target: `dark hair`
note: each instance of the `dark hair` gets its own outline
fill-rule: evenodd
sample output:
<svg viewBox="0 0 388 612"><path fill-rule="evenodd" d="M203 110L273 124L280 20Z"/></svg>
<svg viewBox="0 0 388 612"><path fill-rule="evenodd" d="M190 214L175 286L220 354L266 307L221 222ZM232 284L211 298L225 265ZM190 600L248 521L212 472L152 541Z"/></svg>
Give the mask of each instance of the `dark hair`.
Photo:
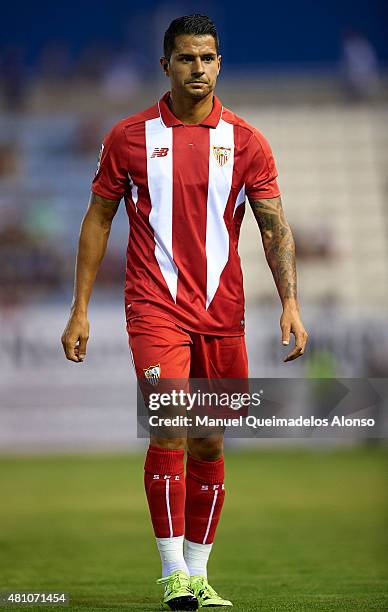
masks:
<svg viewBox="0 0 388 612"><path fill-rule="evenodd" d="M164 38L164 55L169 61L175 44L175 37L181 35L186 34L199 35L197 36L210 35L214 37L217 54L219 53L219 40L216 28L211 19L207 15L193 14L195 15L183 16L172 21L165 33Z"/></svg>

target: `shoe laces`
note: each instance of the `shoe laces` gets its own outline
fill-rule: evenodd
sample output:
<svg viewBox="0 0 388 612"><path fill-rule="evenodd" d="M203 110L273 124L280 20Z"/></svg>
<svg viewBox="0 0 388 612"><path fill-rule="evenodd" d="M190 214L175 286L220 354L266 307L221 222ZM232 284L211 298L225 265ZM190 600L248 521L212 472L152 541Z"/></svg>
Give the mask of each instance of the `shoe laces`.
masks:
<svg viewBox="0 0 388 612"><path fill-rule="evenodd" d="M190 588L190 582L189 577L185 575L183 571L177 571L172 574L168 576L163 577L157 580L157 584L164 584L168 586L169 590L173 590L177 589L178 590L182 588Z"/></svg>
<svg viewBox="0 0 388 612"><path fill-rule="evenodd" d="M196 578L191 582L192 586L194 586L196 591L204 591L208 597L219 597L218 593L216 592L214 588L210 585L205 577L200 577Z"/></svg>

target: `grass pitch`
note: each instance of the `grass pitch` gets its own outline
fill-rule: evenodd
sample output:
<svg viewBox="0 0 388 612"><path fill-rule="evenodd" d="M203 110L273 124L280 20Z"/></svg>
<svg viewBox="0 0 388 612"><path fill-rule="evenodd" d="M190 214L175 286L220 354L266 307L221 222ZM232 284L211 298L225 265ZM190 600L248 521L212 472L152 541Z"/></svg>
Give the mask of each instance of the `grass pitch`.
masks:
<svg viewBox="0 0 388 612"><path fill-rule="evenodd" d="M234 611L326 611L388 611L387 576L387 449L380 448L330 451L286 450L265 450L254 452L227 452L226 500L209 566L209 580L220 593L234 602ZM158 611L161 589L154 583L160 574L159 560L146 508L143 487L143 456L123 456L0 458L0 591L64 591L70 593L70 611L103 610ZM13 606L9 610L38 609Z"/></svg>

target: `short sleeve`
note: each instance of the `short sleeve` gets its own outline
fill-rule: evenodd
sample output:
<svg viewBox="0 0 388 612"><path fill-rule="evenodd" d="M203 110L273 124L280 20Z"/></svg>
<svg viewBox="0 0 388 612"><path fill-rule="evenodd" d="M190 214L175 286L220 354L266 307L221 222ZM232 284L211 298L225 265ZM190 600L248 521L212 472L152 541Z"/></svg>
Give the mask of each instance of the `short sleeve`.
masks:
<svg viewBox="0 0 388 612"><path fill-rule="evenodd" d="M123 196L127 189L129 184L128 173L128 147L123 127L120 124L115 126L106 136L101 146L96 173L92 183L92 192L111 200L120 200Z"/></svg>
<svg viewBox="0 0 388 612"><path fill-rule="evenodd" d="M247 153L248 159L245 182L245 190L248 198L254 199L279 197L280 191L276 179L278 175L272 151L268 142L262 134L258 130L254 130L247 147L248 149Z"/></svg>

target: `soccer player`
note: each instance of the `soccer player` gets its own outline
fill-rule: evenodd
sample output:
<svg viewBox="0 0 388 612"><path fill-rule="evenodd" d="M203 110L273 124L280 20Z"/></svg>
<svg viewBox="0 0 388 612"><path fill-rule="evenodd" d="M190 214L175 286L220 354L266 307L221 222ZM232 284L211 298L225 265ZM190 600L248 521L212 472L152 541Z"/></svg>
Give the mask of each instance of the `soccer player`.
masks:
<svg viewBox="0 0 388 612"><path fill-rule="evenodd" d="M287 346L293 333L295 344L284 361L290 361L304 354L307 335L300 318L297 298L294 241L282 208L275 164L269 144L259 131L224 107L214 94L221 63L218 36L213 22L206 16L192 15L174 19L164 35L164 54L160 61L163 71L170 81L170 90L154 105L117 123L104 139L89 205L82 224L77 256L74 293L70 317L62 337L66 357L75 362L84 361L89 331L87 308L96 275L105 252L111 224L123 196L130 223L127 257L125 296L127 329L137 377L157 384L163 378L247 379L248 367L244 336L244 302L241 269L237 248L247 195L260 230L267 260L272 272L283 308L280 324L283 344ZM203 438L151 437L145 461L145 490L162 565L163 603L169 609L193 610L199 607L225 607L233 605L211 587L207 579L207 564L225 497L224 478L223 434L215 433ZM184 450L187 449L186 479L184 473Z"/></svg>

